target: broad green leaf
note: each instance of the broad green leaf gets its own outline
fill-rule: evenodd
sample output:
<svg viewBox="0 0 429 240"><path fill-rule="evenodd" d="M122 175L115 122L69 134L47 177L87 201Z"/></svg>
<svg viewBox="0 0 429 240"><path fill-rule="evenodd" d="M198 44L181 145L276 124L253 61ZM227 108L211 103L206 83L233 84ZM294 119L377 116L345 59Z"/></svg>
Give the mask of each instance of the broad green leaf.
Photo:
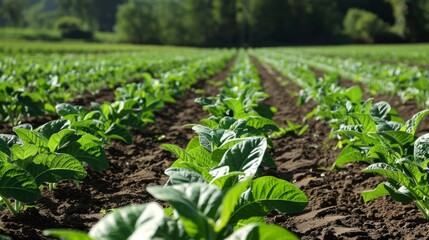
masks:
<svg viewBox="0 0 429 240"><path fill-rule="evenodd" d="M120 140L128 144L132 144L133 142L132 137L130 133L126 127L115 123L114 123L106 130L105 134L111 139L115 139Z"/></svg>
<svg viewBox="0 0 429 240"><path fill-rule="evenodd" d="M248 115L246 112L242 102L240 100L236 99L228 99L224 100L224 102L229 109L233 111L233 114L234 118L243 118L247 116Z"/></svg>
<svg viewBox="0 0 429 240"><path fill-rule="evenodd" d="M403 147L408 144L412 144L414 141L414 136L411 134L406 132L400 131L386 131L382 132L376 133L388 139L394 143L396 143Z"/></svg>
<svg viewBox="0 0 429 240"><path fill-rule="evenodd" d="M222 230L228 223L232 214L237 206L239 205L239 201L242 194L251 186L252 180L251 178L247 178L247 179L231 187L227 192L224 197L222 202L222 206L220 212L220 216L217 222L216 223L216 232L218 232Z"/></svg>
<svg viewBox="0 0 429 240"><path fill-rule="evenodd" d="M379 101L381 102L376 103L371 106L371 116L376 117L383 119L389 120L389 114L391 110L391 108L390 104L384 101Z"/></svg>
<svg viewBox="0 0 429 240"><path fill-rule="evenodd" d="M90 237L89 237L87 233L75 230L61 229L47 229L49 230L44 230L43 233L46 236L59 238L65 240L96 240Z"/></svg>
<svg viewBox="0 0 429 240"><path fill-rule="evenodd" d="M405 125L406 129L406 132L411 133L409 134L415 135L420 123L429 113L429 109L428 109L421 111L414 115L410 120L406 121Z"/></svg>
<svg viewBox="0 0 429 240"><path fill-rule="evenodd" d="M246 118L247 122L246 125L250 127L252 127L256 129L260 129L263 128L272 131L278 131L280 130L277 123L274 121L273 120L262 117L256 116L250 116Z"/></svg>
<svg viewBox="0 0 429 240"><path fill-rule="evenodd" d="M218 166L228 166L231 171L239 171L244 172L247 176L251 176L256 174L257 170L261 164L265 152L267 148L267 142L265 138L257 137L247 139L235 145L226 152Z"/></svg>
<svg viewBox="0 0 429 240"><path fill-rule="evenodd" d="M75 130L69 129L63 129L65 130L60 130L59 132L52 134L48 141L48 146L51 152L53 152L58 149L62 147L68 142L67 139L72 135L76 136L73 140L77 141L79 137L78 138L75 134Z"/></svg>
<svg viewBox="0 0 429 240"><path fill-rule="evenodd" d="M63 148L58 151L71 155L80 161L87 163L94 171L102 171L108 168L109 164L102 145L95 140L98 140L89 134L88 134L81 137L77 142L73 142L68 145L64 148Z"/></svg>
<svg viewBox="0 0 429 240"><path fill-rule="evenodd" d="M348 163L363 161L368 162L369 160L367 156L358 148L352 145L347 145L341 152L337 158L332 168L339 168Z"/></svg>
<svg viewBox="0 0 429 240"><path fill-rule="evenodd" d="M12 151L13 159L15 160L19 160L17 159L23 160L33 156L37 154L38 152L38 147L32 144L28 144L20 146L21 145L13 145L12 147Z"/></svg>
<svg viewBox="0 0 429 240"><path fill-rule="evenodd" d="M67 103L60 103L62 104L57 104L55 107L57 114L62 117L72 114L78 114L90 112L88 110L81 106L75 106L71 104Z"/></svg>
<svg viewBox="0 0 429 240"><path fill-rule="evenodd" d="M218 209L221 204L222 198L223 197L221 191L216 187L211 185L199 183L195 183L191 184L183 184L170 187L160 187L156 186L147 188L147 191L155 197L168 202L172 205L179 215L188 235L192 238L206 238L213 234L213 226L211 226L209 219L217 219L218 215Z"/></svg>
<svg viewBox="0 0 429 240"><path fill-rule="evenodd" d="M185 151L188 152L194 148L200 146L200 143L199 138L200 137L196 136L192 138L188 143L186 147Z"/></svg>
<svg viewBox="0 0 429 240"><path fill-rule="evenodd" d="M396 189L390 184L386 182L387 183L380 183L375 189L367 191L362 192L362 196L365 203L379 197L390 195L394 200L404 203L409 203L413 201L413 199L406 192L402 192L397 189Z"/></svg>
<svg viewBox="0 0 429 240"><path fill-rule="evenodd" d="M417 139L414 144L414 156L416 160L421 162L426 160L429 159L429 133L427 133L417 138Z"/></svg>
<svg viewBox="0 0 429 240"><path fill-rule="evenodd" d="M348 88L344 93L345 97L347 97L350 101L354 103L358 103L362 100L363 94L363 93L360 87L356 85L355 86Z"/></svg>
<svg viewBox="0 0 429 240"><path fill-rule="evenodd" d="M279 226L260 223L258 224L250 224L243 227L239 229L232 234L225 239L227 240L270 240L274 239L279 240L299 240L299 238L291 232Z"/></svg>
<svg viewBox="0 0 429 240"><path fill-rule="evenodd" d="M46 182L49 183L56 183L62 180L80 180L86 177L87 174L81 163L77 159L70 155L66 154L45 153L37 155L34 159L33 162L25 166L25 168L34 178L39 185Z"/></svg>
<svg viewBox="0 0 429 240"><path fill-rule="evenodd" d="M201 146L198 146L189 151L188 153L196 163L201 166L207 168L212 168L217 166L218 162L215 162L211 160L211 153L205 148Z"/></svg>
<svg viewBox="0 0 429 240"><path fill-rule="evenodd" d="M359 121L360 124L362 124L362 126L365 132L374 132L378 129L377 128L375 121L371 118L371 116L367 114L354 113L349 115Z"/></svg>
<svg viewBox="0 0 429 240"><path fill-rule="evenodd" d="M194 171L188 169L182 168L168 168L165 172L165 174L169 176L169 180L168 183L170 185L176 185L186 183L195 183L197 182L206 183L204 177L200 174Z"/></svg>
<svg viewBox="0 0 429 240"><path fill-rule="evenodd" d="M272 210L276 209L277 210L284 213L293 214L301 212L308 205L308 199L304 193L298 188L289 182L269 176L264 176L253 181L250 194L243 195L240 204L234 212L231 218L232 222L236 222L240 219L246 219L255 216L263 216Z"/></svg>
<svg viewBox="0 0 429 240"><path fill-rule="evenodd" d="M411 181L409 177L404 174L393 167L385 163L375 163L362 170L362 172L369 173L374 173L382 175L389 178L389 179L393 180L407 188L410 192L411 190L415 196L416 197L422 198L423 197L421 193L416 191L411 183Z"/></svg>
<svg viewBox="0 0 429 240"><path fill-rule="evenodd" d="M172 144L161 144L161 147L162 149L170 152L177 156L177 157L183 161L193 163L194 161L194 159L183 149L176 145Z"/></svg>
<svg viewBox="0 0 429 240"><path fill-rule="evenodd" d="M186 162L179 159L178 159L170 166L173 168L186 168L194 171L202 175L207 182L210 182L213 178L212 176L207 169L198 165L194 164L190 162Z"/></svg>
<svg viewBox="0 0 429 240"><path fill-rule="evenodd" d="M49 122L37 128L36 130L42 134L46 139L48 139L55 133L57 133L63 129L69 126L70 124L68 120L60 119L56 120L50 121Z"/></svg>
<svg viewBox="0 0 429 240"><path fill-rule="evenodd" d="M10 157L12 154L11 155L11 150L7 143L4 140L0 139L0 161L7 161Z"/></svg>
<svg viewBox="0 0 429 240"><path fill-rule="evenodd" d="M14 131L23 142L25 144L33 144L37 146L40 150L48 149L48 140L40 133L34 130L29 130L22 128L16 128L18 129L14 129Z"/></svg>
<svg viewBox="0 0 429 240"><path fill-rule="evenodd" d="M209 183L218 187L222 190L224 191L232 187L238 183L241 176L245 176L243 172L230 172L225 175L223 175L214 179Z"/></svg>
<svg viewBox="0 0 429 240"><path fill-rule="evenodd" d="M121 208L111 213L110 213L97 223L89 232L89 236L95 239L100 240L131 239L129 237L133 235L136 230L141 226L147 225L147 230L153 230L147 233L147 238L140 238L143 239L149 239L156 232L154 232L158 226L163 221L164 215L163 209L156 203L150 203L148 204L132 205Z"/></svg>
<svg viewBox="0 0 429 240"><path fill-rule="evenodd" d="M0 162L0 196L7 198L12 198L25 203L29 203L37 200L41 198L41 194L37 184L35 180L32 175L25 170L15 165L11 164L7 162Z"/></svg>

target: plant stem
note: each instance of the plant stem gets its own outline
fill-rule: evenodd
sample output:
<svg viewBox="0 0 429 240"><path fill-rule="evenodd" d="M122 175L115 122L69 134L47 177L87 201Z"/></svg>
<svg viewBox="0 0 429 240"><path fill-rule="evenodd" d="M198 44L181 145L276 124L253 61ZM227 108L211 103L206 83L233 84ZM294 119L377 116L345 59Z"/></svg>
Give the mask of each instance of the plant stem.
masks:
<svg viewBox="0 0 429 240"><path fill-rule="evenodd" d="M18 211L20 210L15 209L8 199L0 195L0 196L8 208L11 213L15 216L19 213Z"/></svg>
<svg viewBox="0 0 429 240"><path fill-rule="evenodd" d="M415 204L419 209L422 213L424 215L425 219L429 219L429 204L424 200L419 200L414 202Z"/></svg>

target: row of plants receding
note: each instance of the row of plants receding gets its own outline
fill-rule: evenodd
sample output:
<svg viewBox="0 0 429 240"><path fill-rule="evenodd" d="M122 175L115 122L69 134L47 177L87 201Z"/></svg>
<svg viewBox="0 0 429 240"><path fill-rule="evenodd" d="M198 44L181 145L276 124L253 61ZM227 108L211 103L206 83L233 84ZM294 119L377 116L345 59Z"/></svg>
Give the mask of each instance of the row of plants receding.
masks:
<svg viewBox="0 0 429 240"><path fill-rule="evenodd" d="M363 162L370 164L361 172L378 174L383 176L388 180L379 184L375 189L362 192L364 203L382 196L389 196L402 203L412 203L416 205L426 219L429 219L429 133L421 135L417 134L420 122L429 114L429 109L423 110L417 113L408 120L401 119L388 102L382 101L374 103L373 99L363 99L362 90L357 86L347 88L339 87L339 75L327 75L323 78L316 78L315 74L305 66L301 65L290 66L288 62L277 58L274 60L268 57L264 57L260 60L273 65L277 70L287 69L282 72L302 88L299 94L299 104L307 103L311 99L318 103L317 107L305 117L308 118L314 117L327 122L331 127L331 137L337 140L337 146L343 148L333 165L333 169L341 167L348 163Z"/></svg>
<svg viewBox="0 0 429 240"><path fill-rule="evenodd" d="M60 55L27 54L16 56L0 55L0 122L9 123L13 126L18 125L23 117L35 117L50 114L55 114L55 104L67 102L86 92L93 94L100 89L107 87L111 89L124 84L129 80L144 78L148 73L155 78L180 78L184 71L187 75L197 74L187 70L202 62L208 53L213 57L219 57L233 53L229 51L211 50L186 51L179 49L172 49L172 53L160 51L156 52L150 51L134 53L115 53L95 55L80 54Z"/></svg>
<svg viewBox="0 0 429 240"><path fill-rule="evenodd" d="M125 85L117 89L115 93L118 100L112 103L92 103L92 109L88 109L82 106L76 106L66 103L56 105L56 109L59 119L51 121L35 129L29 124L18 125L13 128L14 134L0 134L0 205L8 208L14 216L26 208L26 204L34 202L41 198L41 191L46 185L52 190L61 180L74 180L78 188L81 180L87 176L87 167L94 171L102 171L108 168L109 164L103 148L113 139L119 140L128 144L132 144L131 128L140 129L155 121L154 111L163 107L165 102L173 102L185 92L191 85L196 83L199 78L206 78L223 69L232 56L228 55L210 58L189 65L187 70L169 74L161 79L155 79L147 74L141 83L134 83Z"/></svg>
<svg viewBox="0 0 429 240"><path fill-rule="evenodd" d="M148 187L147 191L156 198L169 203L170 207L163 209L157 202L128 206L118 209L104 217L87 233L68 230L47 230L44 234L69 239L191 239L298 239L295 235L279 226L265 224L264 216L274 210L291 214L300 212L307 206L308 200L304 193L289 182L269 176L262 176L263 168L275 168L275 165L267 149L273 147L269 135L279 129L276 123L271 118L274 113L273 109L261 102L269 95L262 92L258 73L246 54L240 53L219 95L195 99L211 114L209 118L200 120L201 124L190 124L185 126L192 128L196 134L188 143L185 149L169 144L163 144L162 148L173 153L178 159L164 172L170 177L165 185Z"/></svg>
<svg viewBox="0 0 429 240"><path fill-rule="evenodd" d="M366 59L344 58L335 56L324 56L319 54L305 53L298 53L292 50L287 50L283 52L278 51L275 53L268 50L261 50L265 54L269 53L272 56L278 54L278 57L289 61L299 63L317 68L327 72L337 73L344 77L357 82L363 83L372 94L376 94L381 92L399 96L402 102L413 100L422 108L427 108L429 104L429 73L426 69L415 66L412 67L398 63L397 64L389 63L379 63Z"/></svg>

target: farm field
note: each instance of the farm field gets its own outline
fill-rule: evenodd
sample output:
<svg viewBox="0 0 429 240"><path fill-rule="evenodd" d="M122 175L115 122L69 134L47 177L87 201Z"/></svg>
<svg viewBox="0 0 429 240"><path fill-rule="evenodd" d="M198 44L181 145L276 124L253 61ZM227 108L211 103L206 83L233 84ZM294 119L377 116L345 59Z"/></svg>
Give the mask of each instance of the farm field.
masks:
<svg viewBox="0 0 429 240"><path fill-rule="evenodd" d="M429 230L429 111L429 44L405 45L257 48L251 49L209 49L147 46L90 44L57 44L18 42L0 42L0 194L2 210L0 221L0 234L13 239L54 239L62 235L66 239L140 239L144 238L192 239L425 239Z"/></svg>

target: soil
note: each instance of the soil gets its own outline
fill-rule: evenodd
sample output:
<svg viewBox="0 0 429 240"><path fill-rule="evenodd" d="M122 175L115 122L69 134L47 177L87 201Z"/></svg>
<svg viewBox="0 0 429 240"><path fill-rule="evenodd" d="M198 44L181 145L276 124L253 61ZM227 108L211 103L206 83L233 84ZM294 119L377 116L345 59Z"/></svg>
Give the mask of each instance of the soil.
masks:
<svg viewBox="0 0 429 240"><path fill-rule="evenodd" d="M134 144L128 145L118 141L114 141L105 149L110 165L108 170L101 172L94 172L87 168L88 176L83 181L79 189L71 182L61 182L54 191L42 190L43 198L36 202L35 207L22 211L18 216L13 216L6 210L2 210L0 220L0 234L10 236L14 239L51 239L44 236L41 231L52 228L68 228L86 231L103 217L103 213L112 209L131 204L147 203L156 200L145 190L147 186L158 185L163 185L167 179L164 170L169 167L175 158L170 154L164 151L159 147L163 143L177 144L183 148L194 135L192 130L183 128L184 124L195 123L201 119L208 117L208 113L202 110L201 106L193 101L196 97L210 96L218 94L218 88L201 80L180 99L174 104L168 104L160 111L156 112L156 124L149 125L147 129L132 132ZM88 106L91 101L101 102L114 100L114 92L106 89L94 96L85 94L73 103ZM210 82L219 82L226 78L233 63L232 60L223 71L212 78Z"/></svg>
<svg viewBox="0 0 429 240"><path fill-rule="evenodd" d="M289 216L273 213L266 219L270 222L281 225L295 233L303 239L429 239L429 224L415 206L410 204L404 205L394 201L388 197L379 198L365 204L360 195L363 190L372 189L385 179L381 177L359 172L366 166L362 164L347 165L339 170L329 170L340 150L335 148L335 142L328 139L330 130L329 125L311 120L306 123L310 126L308 131L301 136L288 135L273 141L274 147L273 157L276 161L278 169L274 175L292 182L306 193L309 199L308 208L301 214ZM286 78L288 84L282 87L275 81L278 77L285 79L281 74L271 69L269 71L253 59L260 72L266 90L271 96L266 102L279 108L274 118L281 122L287 119L300 123L306 113L312 110L314 102L297 108L295 93L300 89ZM402 108L393 102L393 106L398 109L399 115L405 115L418 109L415 104ZM384 99L387 96L379 96Z"/></svg>
<svg viewBox="0 0 429 240"><path fill-rule="evenodd" d="M308 120L309 130L300 136L289 134L274 140L273 157L277 164L277 170L265 173L290 181L303 190L309 198L309 205L303 213L291 216L272 212L267 218L268 222L278 224L292 231L303 239L428 239L429 224L413 205L403 205L388 198L381 198L365 204L360 195L363 190L374 188L383 178L359 172L366 166L357 164L348 165L340 170L329 170L339 152L335 147L335 143L328 138L330 130L328 125L314 120ZM194 100L196 97L216 95L218 88L201 80L194 88L186 92L184 96L174 104L169 104L161 111L156 112L156 123L141 131L133 131L134 144L128 145L115 141L105 150L111 166L107 171L99 172L88 171L88 177L84 180L79 189L70 182L61 182L54 191L44 190L42 199L35 204L39 209L29 208L13 218L5 209L2 213L0 234L5 234L17 239L48 239L41 234L43 230L51 228L71 228L86 231L103 217L103 212L129 204L144 203L155 200L144 190L149 186L164 184L167 179L164 173L174 159L172 155L160 149L161 143L172 143L183 147L194 134L191 130L182 128L183 124L194 123L208 116ZM265 68L253 58L260 73L264 88L270 95L266 103L277 107L278 111L273 118L284 127L286 119L300 124L304 116L316 105L311 102L304 106L296 106L298 87L274 70ZM88 95L75 104L87 105L92 101L103 102L114 96L111 91L95 97ZM227 75L232 62L226 69L211 80L217 82L223 80ZM276 78L281 78L287 81L286 85L280 85ZM404 114L415 107L415 104L404 109Z"/></svg>

